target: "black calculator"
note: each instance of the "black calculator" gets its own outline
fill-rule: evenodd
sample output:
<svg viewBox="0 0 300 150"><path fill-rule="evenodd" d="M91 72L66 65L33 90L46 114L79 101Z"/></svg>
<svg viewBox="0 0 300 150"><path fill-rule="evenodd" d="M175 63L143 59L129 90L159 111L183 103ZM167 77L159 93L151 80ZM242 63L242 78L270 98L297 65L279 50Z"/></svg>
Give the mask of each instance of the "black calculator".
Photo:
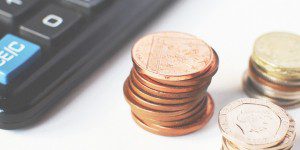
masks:
<svg viewBox="0 0 300 150"><path fill-rule="evenodd" d="M142 27L175 0L0 0L0 128L5 129L10 129L19 128L30 124L39 119L48 110L73 88L104 62L108 58L125 42L136 33Z"/></svg>

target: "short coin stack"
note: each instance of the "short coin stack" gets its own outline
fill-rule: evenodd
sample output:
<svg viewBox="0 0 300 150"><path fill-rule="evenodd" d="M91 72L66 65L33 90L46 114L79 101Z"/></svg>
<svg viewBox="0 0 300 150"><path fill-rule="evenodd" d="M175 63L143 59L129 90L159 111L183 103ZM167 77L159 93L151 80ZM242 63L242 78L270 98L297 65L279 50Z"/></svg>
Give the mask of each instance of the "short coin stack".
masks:
<svg viewBox="0 0 300 150"><path fill-rule="evenodd" d="M222 109L219 114L219 125L223 136L222 149L225 150L289 150L293 147L295 140L296 136L295 129L295 122L292 117L287 114L285 110L278 106L267 100L254 99L250 98L243 98L245 99L240 99L229 104Z"/></svg>
<svg viewBox="0 0 300 150"><path fill-rule="evenodd" d="M133 118L138 125L148 131L157 134L167 136L177 136L190 133L200 129L209 121L213 114L214 110L214 104L211 96L206 92L213 76L217 72L218 66L218 57L214 50L204 42L198 38L188 34L173 32L164 32L149 35L142 38L135 44L132 50L132 57L134 65L130 75L124 84L124 94L127 101L130 104Z"/></svg>
<svg viewBox="0 0 300 150"><path fill-rule="evenodd" d="M251 97L267 99L282 107L287 108L299 106L300 102L300 36L289 33L277 32L273 32L264 35L258 38L255 43L253 53L251 57L248 70L244 77L244 89L247 94Z"/></svg>

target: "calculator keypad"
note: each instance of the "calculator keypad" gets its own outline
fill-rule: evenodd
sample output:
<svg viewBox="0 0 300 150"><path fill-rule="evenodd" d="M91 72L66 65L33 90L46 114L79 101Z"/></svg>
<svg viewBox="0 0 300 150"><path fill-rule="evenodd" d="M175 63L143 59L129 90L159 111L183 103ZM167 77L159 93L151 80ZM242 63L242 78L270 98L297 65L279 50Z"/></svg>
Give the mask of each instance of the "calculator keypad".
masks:
<svg viewBox="0 0 300 150"><path fill-rule="evenodd" d="M49 46L52 44L57 44L57 42L61 41L68 33L77 27L79 22L81 18L81 14L78 13L68 9L66 9L60 6L51 4L45 8L22 25L21 24L20 31L21 35L33 41L41 44L44 46Z"/></svg>
<svg viewBox="0 0 300 150"><path fill-rule="evenodd" d="M1 21L7 23L11 23L15 21L18 19L28 11L36 5L39 1L40 0L1 0L0 3L0 17Z"/></svg>

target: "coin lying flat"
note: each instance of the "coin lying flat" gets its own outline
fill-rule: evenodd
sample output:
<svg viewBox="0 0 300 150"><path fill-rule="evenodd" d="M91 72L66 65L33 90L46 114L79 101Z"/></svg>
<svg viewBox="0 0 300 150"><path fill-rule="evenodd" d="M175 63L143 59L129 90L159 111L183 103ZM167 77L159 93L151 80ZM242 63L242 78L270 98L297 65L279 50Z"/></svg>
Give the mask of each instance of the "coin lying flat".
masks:
<svg viewBox="0 0 300 150"><path fill-rule="evenodd" d="M295 108L300 106L300 40L300 36L294 34L282 32L272 32L267 34L263 35L257 39L254 45L253 52L249 62L249 68L243 80L243 86L245 91L248 96L256 98L260 98L265 99L271 101L280 106L286 108Z"/></svg>
<svg viewBox="0 0 300 150"><path fill-rule="evenodd" d="M275 72L273 75L286 78L295 79L300 79L300 36L291 33L279 32L274 32L263 35L257 39L254 45L253 59L257 63L262 67L269 72ZM285 74L282 76L279 74Z"/></svg>
<svg viewBox="0 0 300 150"><path fill-rule="evenodd" d="M143 122L133 114L132 115L132 116L138 125L144 129L151 132L159 135L168 136L176 136L188 134L197 130L204 127L210 119L212 117L214 110L214 104L210 96L208 96L208 102L206 110L204 115L198 119L191 123L183 126L171 127L166 127L158 125L152 124L146 124Z"/></svg>
<svg viewBox="0 0 300 150"><path fill-rule="evenodd" d="M249 98L244 98L235 101L229 104L222 109L219 114L219 126L223 136L223 148L236 150L241 149L259 149L272 150L287 149L292 148L296 134L295 131L295 122L292 117L287 114L285 110L274 104L266 100Z"/></svg>
<svg viewBox="0 0 300 150"><path fill-rule="evenodd" d="M134 69L133 68L131 73L134 79L138 80L138 82L140 82L150 88L155 90L159 90L163 92L176 93L182 93L195 91L209 83L212 80L208 80L204 82L200 83L196 85L190 86L173 86L162 84L156 81L151 79L144 75L138 74L136 70Z"/></svg>
<svg viewBox="0 0 300 150"><path fill-rule="evenodd" d="M208 70L211 63L213 57L213 53L211 48L204 42L200 39L192 35L187 34L183 33L173 32L163 32L161 33L151 34L144 37L139 40L134 46L132 50L132 57L134 62L142 73L155 78L166 80L184 80L192 78L204 73Z"/></svg>
<svg viewBox="0 0 300 150"><path fill-rule="evenodd" d="M182 98L195 97L199 96L199 91L201 91L207 88L207 86L211 83L209 82L207 83L202 86L201 89L195 89L194 91L186 92L182 92L178 93L178 92L173 93L169 92L165 92L157 90L150 88L143 84L135 78L135 77L132 73L131 78L131 80L134 81L135 84L138 88L143 90L150 94L158 97L167 98Z"/></svg>
<svg viewBox="0 0 300 150"><path fill-rule="evenodd" d="M145 99L144 99L136 94L131 90L131 87L127 87L124 92L126 92L125 94L132 99L141 105L147 108L159 111L173 111L184 110L196 105L196 104L200 103L197 101L192 101L187 103L181 104L174 104L170 105L154 103L150 102Z"/></svg>
<svg viewBox="0 0 300 150"><path fill-rule="evenodd" d="M200 119L198 118L203 117L204 112L205 114L206 106L206 102L208 101L205 101L205 105L198 107L195 110L197 111L191 111L190 115L186 117L183 117L183 115L176 117L178 118L173 117L174 119L171 121L160 121L143 116L139 116L138 114L133 114L138 118L139 118L146 124L155 124L161 126L170 127L183 126L187 124L189 124L195 120Z"/></svg>
<svg viewBox="0 0 300 150"><path fill-rule="evenodd" d="M199 84L203 82L211 80L211 78L215 75L218 70L219 59L217 54L213 49L213 58L210 67L205 74L190 79L177 81L171 81L159 79L153 78L149 76L149 78L151 78L153 80L163 84L175 86L191 86Z"/></svg>

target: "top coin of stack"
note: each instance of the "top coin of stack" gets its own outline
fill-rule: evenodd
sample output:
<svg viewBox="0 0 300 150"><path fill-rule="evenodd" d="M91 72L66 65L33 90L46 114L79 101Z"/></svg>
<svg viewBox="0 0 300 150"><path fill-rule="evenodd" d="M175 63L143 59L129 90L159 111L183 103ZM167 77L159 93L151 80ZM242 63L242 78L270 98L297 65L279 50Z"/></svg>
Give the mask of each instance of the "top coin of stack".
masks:
<svg viewBox="0 0 300 150"><path fill-rule="evenodd" d="M296 135L295 128L295 121L287 114L285 110L267 100L254 99L250 98L244 98L233 102L229 104L222 109L219 114L219 124L223 137L223 144L222 149L227 150L288 150L292 148L295 142Z"/></svg>
<svg viewBox="0 0 300 150"><path fill-rule="evenodd" d="M255 43L253 53L250 60L248 72L245 74L244 83L244 88L247 94L252 97L268 99L277 104L283 107L294 107L300 103L300 36L294 34L281 32L272 32L264 35L258 38Z"/></svg>
<svg viewBox="0 0 300 150"><path fill-rule="evenodd" d="M200 39L192 35L175 32L165 32L161 33L151 34L140 39L134 46L132 50L132 58L134 65L130 75L124 85L124 94L127 101L131 107L132 115L137 124L146 130L156 134L168 136L175 136L187 134L195 131L201 128L208 122L212 115L214 110L214 104L212 99L206 91L210 83L213 76L217 71L218 67L218 57L212 48Z"/></svg>

